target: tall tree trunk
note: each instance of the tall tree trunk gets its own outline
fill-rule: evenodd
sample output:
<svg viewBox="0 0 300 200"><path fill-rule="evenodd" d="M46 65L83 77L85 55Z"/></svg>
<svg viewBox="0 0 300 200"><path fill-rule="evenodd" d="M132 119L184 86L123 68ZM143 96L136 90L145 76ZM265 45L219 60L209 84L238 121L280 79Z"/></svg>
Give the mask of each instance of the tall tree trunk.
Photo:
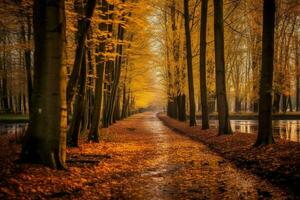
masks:
<svg viewBox="0 0 300 200"><path fill-rule="evenodd" d="M63 66L63 53L65 38L64 0L48 0L46 1L34 0L34 36L35 46L34 69L34 85L32 99L32 111L30 114L30 122L28 130L26 134L22 148L21 160L32 162L39 162L57 169L65 168L66 152L66 131L67 127L66 112L66 70Z"/></svg>
<svg viewBox="0 0 300 200"><path fill-rule="evenodd" d="M202 0L201 11L201 18L200 39L200 87L201 101L202 121L202 129L204 130L209 129L209 123L208 108L207 97L206 76L206 40L207 20L207 12L208 0Z"/></svg>
<svg viewBox="0 0 300 200"><path fill-rule="evenodd" d="M263 44L262 59L261 78L260 82L259 115L259 123L258 134L256 142L255 141L255 146L265 145L274 143L274 140L272 132L272 95L273 73L273 69L274 47L274 37L275 15L275 0L264 0L263 15Z"/></svg>
<svg viewBox="0 0 300 200"><path fill-rule="evenodd" d="M276 92L275 91L273 103L273 108L272 108L274 113L278 113L280 110L280 101L281 97L280 93Z"/></svg>
<svg viewBox="0 0 300 200"><path fill-rule="evenodd" d="M87 81L86 84L87 85L86 90L86 94L84 98L84 109L82 119L81 133L84 134L85 134L90 126L91 121L91 117L92 103L92 98L94 91L94 65L92 62L92 47L88 46L87 47L87 55L86 53L87 59L87 63L86 76L88 77L86 81ZM88 39L90 38L89 36Z"/></svg>
<svg viewBox="0 0 300 200"><path fill-rule="evenodd" d="M177 98L178 115L178 120L181 121L186 121L186 97L183 93L181 96L180 94Z"/></svg>
<svg viewBox="0 0 300 200"><path fill-rule="evenodd" d="M86 71L86 54L84 54L81 67L80 78L78 88L78 94L76 95L76 99L74 105L74 112L70 126L68 133L68 145L74 147L78 147L79 145L79 141L80 128L82 124L82 118L84 114L84 110L86 94L86 80L87 76Z"/></svg>
<svg viewBox="0 0 300 200"><path fill-rule="evenodd" d="M296 78L296 111L300 111L300 75L297 75Z"/></svg>
<svg viewBox="0 0 300 200"><path fill-rule="evenodd" d="M282 96L281 106L281 110L282 112L286 112L287 110L287 96L284 94L280 95Z"/></svg>
<svg viewBox="0 0 300 200"><path fill-rule="evenodd" d="M117 120L120 120L120 95L121 91L119 88L117 91L117 96L116 100L115 107L113 115L113 123L116 123Z"/></svg>
<svg viewBox="0 0 300 200"><path fill-rule="evenodd" d="M123 87L122 102L122 106L121 119L127 118L126 117L126 85L124 81Z"/></svg>
<svg viewBox="0 0 300 200"><path fill-rule="evenodd" d="M106 63L105 69L105 73L104 94L104 100L103 117L103 127L105 128L109 127L109 123L107 119L109 114L109 110L110 106L109 105L111 98L111 94L113 78L113 71L114 61L110 60Z"/></svg>
<svg viewBox="0 0 300 200"><path fill-rule="evenodd" d="M97 68L96 72L97 76L95 90L95 97L93 111L92 116L92 120L91 127L89 135L89 141L98 142L99 142L100 138L100 130L101 120L100 120L102 104L102 99L104 74L104 64L102 60L102 63L97 64Z"/></svg>
<svg viewBox="0 0 300 200"><path fill-rule="evenodd" d="M219 125L219 135L224 135L233 133L232 132L229 117L228 105L227 98L226 89L225 74L225 70L224 47L224 36L223 13L223 0L214 0L214 23L215 45L215 53L216 75L216 85L217 101L217 105Z"/></svg>
<svg viewBox="0 0 300 200"><path fill-rule="evenodd" d="M293 109L291 96L290 94L288 97L287 107L289 110L289 112L293 112Z"/></svg>
<svg viewBox="0 0 300 200"><path fill-rule="evenodd" d="M122 59L123 53L123 44L117 44L117 49L118 57L117 55L114 65L113 78L113 83L112 85L110 98L109 100L107 113L104 120L105 120L105 125L109 125L112 123L113 115L116 104L117 92L120 79L122 62L124 60ZM123 25L119 24L118 29L118 33L117 37L118 41L122 41L124 40L124 36L125 30L122 26ZM123 4L125 1L126 0L122 0ZM124 19L125 18L121 19L124 20Z"/></svg>
<svg viewBox="0 0 300 200"><path fill-rule="evenodd" d="M296 77L296 111L300 111L300 64L299 66L300 62L300 58L299 45L299 39L297 36L295 39L295 61Z"/></svg>
<svg viewBox="0 0 300 200"><path fill-rule="evenodd" d="M103 83L105 71L104 69L107 64L103 55L105 51L106 45L106 40L105 36L102 36L101 41L99 45L99 47L97 47L97 53L101 55L96 57L96 74L97 76L95 90L95 96L93 109L92 116L92 121L90 130L89 135L89 141L98 142L100 141L100 131L101 119L102 103L103 87ZM102 8L101 8L103 13L106 15L102 17L103 21L108 19L108 15L107 13L109 10L110 5L109 7L107 0L102 0L101 3ZM100 31L107 31L108 27L108 26L105 22L101 22L99 26Z"/></svg>
<svg viewBox="0 0 300 200"><path fill-rule="evenodd" d="M188 79L189 99L190 112L189 113L190 122L190 126L195 126L196 124L195 107L194 90L193 75L192 56L191 38L190 31L190 27L189 4L189 0L184 0L184 18L186 42L186 53L187 67Z"/></svg>
<svg viewBox="0 0 300 200"><path fill-rule="evenodd" d="M91 19L96 6L96 0L88 0L85 9L85 14L83 18L79 20L78 25L78 38L76 50L75 59L72 72L68 82L67 89L67 99L68 105L70 105L74 96L77 86L79 79L84 51L84 47L88 32L91 23Z"/></svg>
<svg viewBox="0 0 300 200"><path fill-rule="evenodd" d="M115 60L108 60L105 67L105 81L106 79L104 86L105 90L104 95L104 100L103 117L102 122L103 120L103 127L106 128L109 126L109 116L110 104L112 97L112 83L114 76L114 74ZM108 40L112 39L114 23L113 25L113 22L112 23L108 25L107 30L110 35L108 35ZM113 14L109 14L108 17L109 20L113 21L114 15ZM114 5L109 5L109 7L108 8L111 13L114 9ZM115 50L111 50L108 52L112 53L116 53Z"/></svg>

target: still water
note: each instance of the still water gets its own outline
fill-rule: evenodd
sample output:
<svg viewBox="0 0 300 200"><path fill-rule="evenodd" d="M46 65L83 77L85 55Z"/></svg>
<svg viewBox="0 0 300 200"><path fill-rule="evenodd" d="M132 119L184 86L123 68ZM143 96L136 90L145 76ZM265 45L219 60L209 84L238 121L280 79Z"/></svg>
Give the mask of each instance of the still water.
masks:
<svg viewBox="0 0 300 200"><path fill-rule="evenodd" d="M291 141L300 142L300 120L273 120L273 129L274 137L279 137L283 139ZM233 131L237 131L245 133L257 133L258 128L258 124L257 120L230 120ZM210 120L210 124L211 128L217 128L218 126L218 120ZM201 120L196 123L201 124Z"/></svg>
<svg viewBox="0 0 300 200"><path fill-rule="evenodd" d="M16 124L12 123L13 124L7 123L9 124L0 123L0 136L6 134L7 134L11 135L14 139L16 141L20 141L20 139L24 134L28 126L28 124L26 123L20 123Z"/></svg>
<svg viewBox="0 0 300 200"><path fill-rule="evenodd" d="M300 142L300 120L273 120L273 131L275 137L279 137L283 139L291 141ZM247 133L253 133L253 134L257 133L257 131L258 125L257 120L231 120L231 123L233 131L237 131ZM0 136L6 134L10 134L16 138L17 139L23 136L27 128L28 124L24 123L14 124L1 124L0 122ZM216 120L210 120L210 124L211 128L217 128L218 126L218 121ZM201 120L200 120L196 122L201 125Z"/></svg>

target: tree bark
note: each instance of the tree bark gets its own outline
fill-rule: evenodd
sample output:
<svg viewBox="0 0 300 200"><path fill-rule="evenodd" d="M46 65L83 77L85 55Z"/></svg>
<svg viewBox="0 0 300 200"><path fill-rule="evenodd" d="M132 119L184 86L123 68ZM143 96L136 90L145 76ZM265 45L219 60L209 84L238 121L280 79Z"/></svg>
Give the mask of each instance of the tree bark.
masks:
<svg viewBox="0 0 300 200"><path fill-rule="evenodd" d="M257 139L254 145L257 146L270 144L274 143L274 140L272 132L272 95L273 73L274 41L275 14L275 0L264 0L263 17L263 44L262 59L261 78L260 82L259 109L259 123L258 134Z"/></svg>
<svg viewBox="0 0 300 200"><path fill-rule="evenodd" d="M28 130L24 139L21 156L21 160L31 162L38 162L51 167L59 169L65 168L66 152L66 131L67 127L66 112L66 70L63 66L63 53L65 38L64 0L48 0L46 1L34 0L34 37L35 45L34 68L34 85L32 99L32 111L30 114L30 121Z"/></svg>
<svg viewBox="0 0 300 200"><path fill-rule="evenodd" d="M91 128L89 134L89 141L98 142L100 141L100 133L101 117L102 105L103 87L103 83L105 71L105 65L107 65L103 53L105 52L106 44L106 40L105 36L103 36L98 48L97 51L98 55L100 52L100 55L96 57L96 63L97 61L96 70L96 74L97 76L95 90L95 96L93 109L92 118ZM107 13L109 10L109 6L106 0L103 0L101 3L102 8L101 8L103 13L106 15L101 19L106 20L107 20ZM108 26L105 22L101 22L98 28L102 31L107 31Z"/></svg>
<svg viewBox="0 0 300 200"><path fill-rule="evenodd" d="M273 108L272 108L274 113L278 113L280 110L280 101L281 97L280 93L276 92L275 91L273 103Z"/></svg>
<svg viewBox="0 0 300 200"><path fill-rule="evenodd" d="M195 107L194 90L193 75L192 56L191 38L190 31L190 27L189 4L189 0L183 0L184 2L184 19L186 42L186 51L187 57L186 55L187 64L188 82L189 96L189 100L190 110L189 115L190 121L189 121L190 126L195 126L196 124Z"/></svg>
<svg viewBox="0 0 300 200"><path fill-rule="evenodd" d="M86 71L86 58L85 54L84 54L81 67L80 78L78 88L78 94L76 95L76 99L74 105L74 109L73 116L68 133L68 145L72 147L78 147L79 145L79 141L78 141L82 123L82 119L84 114L84 110L86 94L86 80L87 76Z"/></svg>
<svg viewBox="0 0 300 200"><path fill-rule="evenodd" d="M186 97L183 93L181 96L180 94L177 98L178 119L180 121L186 121Z"/></svg>
<svg viewBox="0 0 300 200"><path fill-rule="evenodd" d="M285 113L287 110L287 96L284 94L280 95L282 96L281 107L281 111Z"/></svg>
<svg viewBox="0 0 300 200"><path fill-rule="evenodd" d="M300 62L299 41L298 37L296 37L295 40L295 61L296 77L296 111L300 111L300 68L299 70L300 66Z"/></svg>
<svg viewBox="0 0 300 200"><path fill-rule="evenodd" d="M201 101L202 121L202 129L204 130L209 129L209 123L208 108L207 97L206 76L206 40L207 20L207 12L208 0L202 0L201 11L201 17L200 38L200 87Z"/></svg>
<svg viewBox="0 0 300 200"><path fill-rule="evenodd" d="M126 114L126 101L127 103L126 98L126 93L127 89L126 91L126 85L124 81L123 87L122 102L122 106L121 119L123 119L127 117Z"/></svg>
<svg viewBox="0 0 300 200"><path fill-rule="evenodd" d="M116 104L117 92L120 79L122 62L123 50L123 44L117 44L117 50L118 56L116 57L113 74L113 83L112 85L110 98L109 100L107 113L104 119L105 121L105 125L111 125L112 123L114 110L116 106ZM124 36L125 30L122 26L123 25L119 24L118 29L118 35L117 37L118 41L122 41L124 40ZM123 4L125 1L126 0L122 0Z"/></svg>
<svg viewBox="0 0 300 200"><path fill-rule="evenodd" d="M233 133L232 131L229 119L229 115L227 97L226 90L225 73L225 69L224 46L224 35L223 12L223 0L214 0L214 23L215 45L215 53L216 75L216 85L217 101L217 105L219 125L219 135L224 135Z"/></svg>
<svg viewBox="0 0 300 200"><path fill-rule="evenodd" d="M85 12L85 17L78 22L78 38L76 50L75 59L72 72L71 73L68 83L67 88L67 101L69 106L71 103L75 93L77 86L80 74L81 67L84 51L85 42L87 37L88 32L91 22L91 18L95 9L96 5L96 0L88 0L86 5Z"/></svg>

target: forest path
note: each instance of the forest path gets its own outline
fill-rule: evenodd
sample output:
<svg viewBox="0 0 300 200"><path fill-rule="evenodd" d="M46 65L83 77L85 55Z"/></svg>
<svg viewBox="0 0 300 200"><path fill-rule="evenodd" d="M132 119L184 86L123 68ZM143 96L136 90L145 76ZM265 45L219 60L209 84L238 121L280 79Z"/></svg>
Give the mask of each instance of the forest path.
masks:
<svg viewBox="0 0 300 200"><path fill-rule="evenodd" d="M18 164L13 162L18 156L20 148L16 146L12 147L8 139L1 145L3 155L2 160L7 160L6 164L1 162L0 172L5 175L5 179L0 181L0 199L83 199L93 200L114 199L139 199L143 200L174 199L287 199L285 192L261 179L238 169L218 155L211 151L206 146L187 137L180 135L168 128L157 118L155 113L149 112L135 115L124 120L120 121L106 129L101 129L101 143L87 143L85 138L81 138L80 147L67 149L68 159L68 170L55 170L38 165L26 164ZM3 154L10 151L10 154Z"/></svg>
<svg viewBox="0 0 300 200"><path fill-rule="evenodd" d="M101 190L108 188L111 199L259 199L261 198L284 199L285 195L280 189L273 186L259 178L237 169L230 163L208 149L205 145L180 135L168 128L156 117L155 113L143 113L131 117L125 120L119 122L107 130L109 133L111 142L115 142L115 147L109 148L108 152L113 156L103 164L111 169L111 175L108 179L108 186L99 185Z"/></svg>

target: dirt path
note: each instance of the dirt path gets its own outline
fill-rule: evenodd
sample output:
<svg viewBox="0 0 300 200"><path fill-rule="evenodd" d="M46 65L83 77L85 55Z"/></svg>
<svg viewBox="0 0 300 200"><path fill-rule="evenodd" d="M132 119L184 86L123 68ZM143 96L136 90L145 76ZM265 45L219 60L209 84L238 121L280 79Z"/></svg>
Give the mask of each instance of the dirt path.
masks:
<svg viewBox="0 0 300 200"><path fill-rule="evenodd" d="M119 122L108 129L102 130L101 143L82 143L79 148L68 149L69 158L79 156L87 159L104 155L99 164L68 163L69 171L58 171L43 167L39 165L25 164L19 165L11 162L5 181L0 181L0 199L110 199L139 199L143 200L172 199L271 199L286 199L286 194L279 189L254 176L238 170L225 160L211 151L204 145L182 136L169 129L152 113L143 113Z"/></svg>
<svg viewBox="0 0 300 200"><path fill-rule="evenodd" d="M284 199L285 194L277 188L256 177L245 173L238 170L229 163L219 156L212 152L204 145L177 134L163 125L156 117L154 113L138 114L113 126L110 130L120 137L120 145L124 145L123 148L128 150L117 152L111 152L113 155L117 153L120 160L117 161L118 165L131 165L132 169L127 172L122 170L117 172L115 180L117 182L112 189L111 197L130 199L257 199L261 198ZM116 165L116 160L113 158L105 164ZM128 158L123 161L122 157Z"/></svg>

